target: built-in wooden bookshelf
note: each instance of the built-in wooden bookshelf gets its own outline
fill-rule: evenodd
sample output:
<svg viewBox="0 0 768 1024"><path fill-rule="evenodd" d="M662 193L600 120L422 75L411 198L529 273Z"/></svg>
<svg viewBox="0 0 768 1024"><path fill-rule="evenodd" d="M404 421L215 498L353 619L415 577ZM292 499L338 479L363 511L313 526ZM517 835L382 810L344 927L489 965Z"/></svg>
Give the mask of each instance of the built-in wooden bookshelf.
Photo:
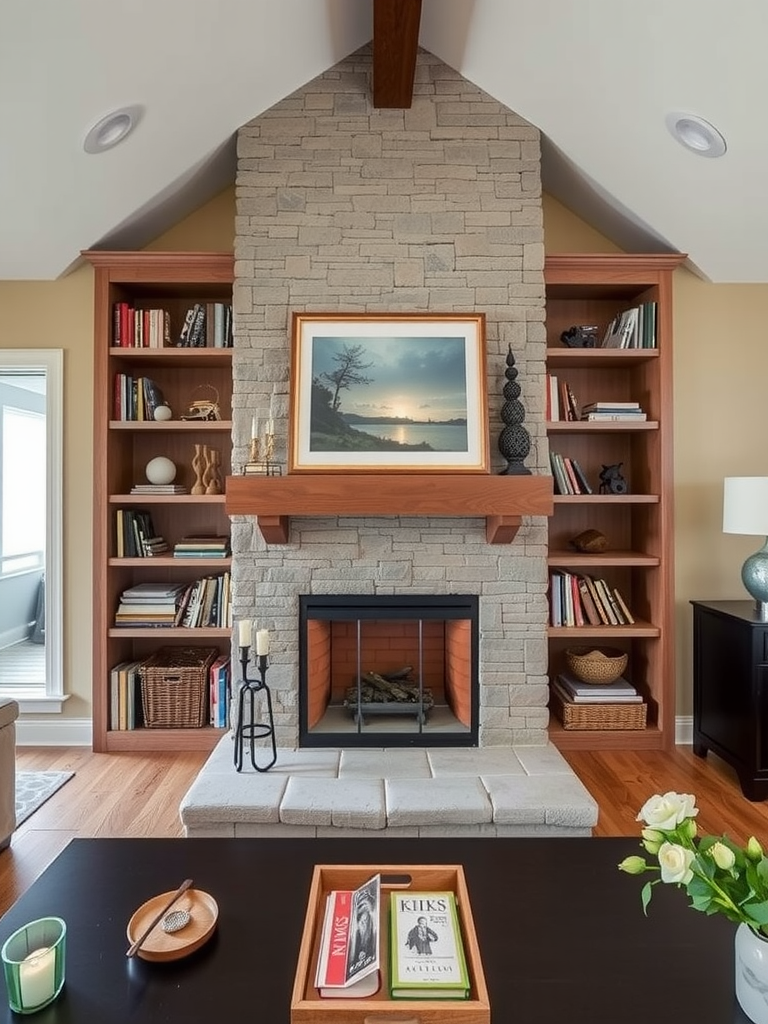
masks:
<svg viewBox="0 0 768 1024"><path fill-rule="evenodd" d="M675 697L674 670L672 414L672 276L684 255L608 255L574 254L548 256L545 265L547 336L546 372L566 379L580 405L598 401L639 401L648 420L591 422L559 420L547 424L550 447L579 463L595 493L554 496L554 513L549 520L549 568L601 577L622 593L635 620L633 625L549 627L549 677L564 669L564 649L578 644L621 648L630 655L626 676L641 692L648 705L648 725L642 730L564 730L553 714L549 736L561 749L670 749L674 743ZM656 307L654 347L625 348L566 348L560 335L573 326L597 326L598 346L615 314L651 301ZM628 489L626 494L599 494L600 467L621 462ZM598 554L577 553L570 541L587 528L598 530L608 538L608 550Z"/></svg>
<svg viewBox="0 0 768 1024"><path fill-rule="evenodd" d="M94 267L95 320L94 353L93 747L98 751L211 749L223 732L211 728L113 729L110 714L110 671L119 662L146 658L160 647L216 647L228 654L232 629L226 625L201 628L165 627L115 627L114 618L122 591L141 582L189 582L230 571L230 558L173 558L173 544L188 535L229 535L230 525L226 512L223 482L231 470L232 347L208 345L200 347L176 347L188 310L196 304L232 304L233 256L227 253L87 252L83 254ZM177 467L176 481L191 490L197 478L192 466L196 445L217 449L220 456L221 494L130 494L133 485L146 482L145 466L155 455L170 458ZM124 420L116 415L115 379L120 373L155 380L172 412L171 420ZM137 309L162 309L170 315L167 343L154 347L115 346L115 306L122 301ZM169 551L150 557L117 557L116 518L117 509L147 509L157 532L168 541ZM179 419L196 399L216 395L221 419L200 421Z"/></svg>

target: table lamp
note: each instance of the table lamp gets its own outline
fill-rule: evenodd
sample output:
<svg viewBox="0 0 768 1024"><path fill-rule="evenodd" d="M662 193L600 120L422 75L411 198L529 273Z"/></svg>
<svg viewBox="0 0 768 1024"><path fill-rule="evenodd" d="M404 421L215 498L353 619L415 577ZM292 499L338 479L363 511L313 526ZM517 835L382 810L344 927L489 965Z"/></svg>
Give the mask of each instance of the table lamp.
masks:
<svg viewBox="0 0 768 1024"><path fill-rule="evenodd" d="M766 540L762 548L747 558L742 567L741 574L742 581L749 594L755 599L757 617L762 621L768 621L768 477L731 477L724 480L723 533L764 536Z"/></svg>

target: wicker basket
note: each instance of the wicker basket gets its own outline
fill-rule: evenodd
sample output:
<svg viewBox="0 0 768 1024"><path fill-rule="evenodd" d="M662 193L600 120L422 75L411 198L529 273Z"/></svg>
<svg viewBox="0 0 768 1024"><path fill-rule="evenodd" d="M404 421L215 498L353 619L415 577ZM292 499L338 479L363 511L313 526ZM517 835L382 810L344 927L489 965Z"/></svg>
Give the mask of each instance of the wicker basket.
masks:
<svg viewBox="0 0 768 1024"><path fill-rule="evenodd" d="M142 702L145 728L201 728L207 721L208 669L218 654L218 648L188 647L165 647L160 649L140 666Z"/></svg>
<svg viewBox="0 0 768 1024"><path fill-rule="evenodd" d="M565 656L568 667L575 676L585 683L607 685L619 678L627 667L628 657L626 653L614 648L601 648L576 647L565 650Z"/></svg>
<svg viewBox="0 0 768 1024"><path fill-rule="evenodd" d="M562 724L565 730L641 730L646 728L647 703L601 704L577 704L566 700L553 690L550 705L552 710Z"/></svg>

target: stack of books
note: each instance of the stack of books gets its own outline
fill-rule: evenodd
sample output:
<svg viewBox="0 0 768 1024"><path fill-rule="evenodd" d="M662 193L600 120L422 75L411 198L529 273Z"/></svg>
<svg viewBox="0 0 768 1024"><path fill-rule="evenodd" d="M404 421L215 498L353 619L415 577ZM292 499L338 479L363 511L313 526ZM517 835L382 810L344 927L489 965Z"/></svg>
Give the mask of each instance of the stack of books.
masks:
<svg viewBox="0 0 768 1024"><path fill-rule="evenodd" d="M189 536L181 538L174 546L173 556L179 558L227 558L230 553L230 538L225 536Z"/></svg>
<svg viewBox="0 0 768 1024"><path fill-rule="evenodd" d="M333 890L328 893L321 936L315 982L320 996L334 998L359 998L374 994L380 987L380 956L379 939L380 875L376 874L356 890Z"/></svg>
<svg viewBox="0 0 768 1024"><path fill-rule="evenodd" d="M638 402L630 401L626 402L614 401L596 401L582 407L580 417L582 421L594 422L617 421L644 421L648 418Z"/></svg>
<svg viewBox="0 0 768 1024"><path fill-rule="evenodd" d="M122 592L115 618L115 626L136 628L145 627L171 627L177 624L179 602L186 589L184 584L162 583L142 583L131 587Z"/></svg>
<svg viewBox="0 0 768 1024"><path fill-rule="evenodd" d="M596 684L586 683L577 678L573 673L564 672L557 675L551 685L553 689L564 702L578 704L607 704L642 703L643 697L627 680L621 677L609 684Z"/></svg>
<svg viewBox="0 0 768 1024"><path fill-rule="evenodd" d="M147 495L158 494L166 495L183 494L189 493L187 489L184 485L176 484L148 484L137 484L132 487L130 492L132 495L141 494Z"/></svg>

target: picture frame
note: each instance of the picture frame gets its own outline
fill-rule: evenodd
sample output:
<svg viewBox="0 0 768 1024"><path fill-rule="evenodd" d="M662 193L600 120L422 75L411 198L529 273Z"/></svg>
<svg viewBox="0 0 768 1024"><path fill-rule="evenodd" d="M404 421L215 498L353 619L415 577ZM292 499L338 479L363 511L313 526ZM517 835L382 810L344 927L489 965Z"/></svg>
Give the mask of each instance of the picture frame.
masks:
<svg viewBox="0 0 768 1024"><path fill-rule="evenodd" d="M340 472L489 473L485 317L484 313L372 313L293 313L290 390L289 472Z"/></svg>

